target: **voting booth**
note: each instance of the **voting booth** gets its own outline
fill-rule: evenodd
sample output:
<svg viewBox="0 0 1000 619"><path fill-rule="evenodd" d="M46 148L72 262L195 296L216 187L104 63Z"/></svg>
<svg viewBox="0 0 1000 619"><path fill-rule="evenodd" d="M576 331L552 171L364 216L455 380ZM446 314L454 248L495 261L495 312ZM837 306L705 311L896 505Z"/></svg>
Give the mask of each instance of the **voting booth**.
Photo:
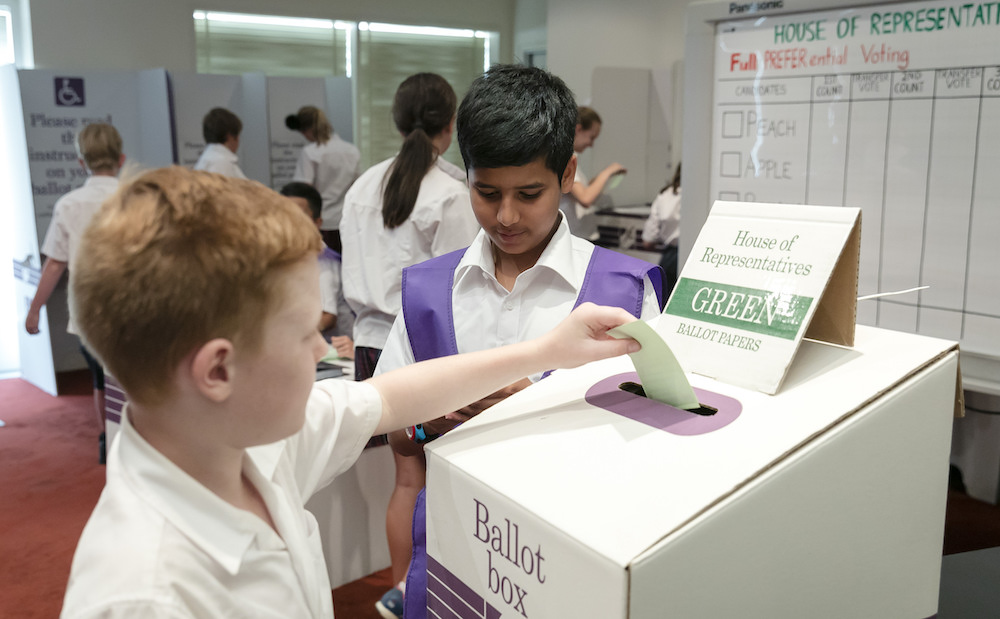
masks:
<svg viewBox="0 0 1000 619"><path fill-rule="evenodd" d="M860 219L857 209L716 203L664 313L652 321L641 352L559 372L513 396L428 446L427 536L429 617L666 617L931 616L936 614L946 496L951 425L960 394L958 348L953 341L853 325ZM635 391L665 379L654 372L672 360L637 358L668 343L698 404L676 408Z"/></svg>

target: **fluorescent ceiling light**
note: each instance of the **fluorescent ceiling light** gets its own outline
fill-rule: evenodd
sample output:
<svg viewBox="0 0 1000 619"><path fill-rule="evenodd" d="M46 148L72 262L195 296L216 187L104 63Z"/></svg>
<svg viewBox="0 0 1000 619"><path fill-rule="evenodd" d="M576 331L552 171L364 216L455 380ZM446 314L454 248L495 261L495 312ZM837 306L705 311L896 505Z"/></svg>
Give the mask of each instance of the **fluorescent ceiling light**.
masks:
<svg viewBox="0 0 1000 619"><path fill-rule="evenodd" d="M477 37L479 33L470 29L457 29L427 26L414 26L369 22L360 22L359 29L365 31L402 34L438 36L446 36L462 38L472 38Z"/></svg>
<svg viewBox="0 0 1000 619"><path fill-rule="evenodd" d="M195 20L203 20L234 23L266 25L321 29L338 29L345 30L351 26L345 22L336 22L325 19L289 17L206 11L194 11L193 16Z"/></svg>

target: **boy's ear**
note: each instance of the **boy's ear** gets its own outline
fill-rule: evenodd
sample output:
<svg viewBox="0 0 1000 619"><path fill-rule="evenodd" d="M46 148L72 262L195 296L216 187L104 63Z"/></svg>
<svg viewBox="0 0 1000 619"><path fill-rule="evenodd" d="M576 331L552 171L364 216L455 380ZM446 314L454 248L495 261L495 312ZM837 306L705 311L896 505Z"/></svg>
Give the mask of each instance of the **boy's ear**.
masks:
<svg viewBox="0 0 1000 619"><path fill-rule="evenodd" d="M205 343L195 352L189 367L191 381L193 385L203 396L216 403L220 403L226 400L233 392L234 367L233 363L234 347L231 341L223 338L215 338Z"/></svg>
<svg viewBox="0 0 1000 619"><path fill-rule="evenodd" d="M578 161L577 160L577 155L574 153L567 165L560 181L561 192L565 194L570 192L573 186L575 179Z"/></svg>

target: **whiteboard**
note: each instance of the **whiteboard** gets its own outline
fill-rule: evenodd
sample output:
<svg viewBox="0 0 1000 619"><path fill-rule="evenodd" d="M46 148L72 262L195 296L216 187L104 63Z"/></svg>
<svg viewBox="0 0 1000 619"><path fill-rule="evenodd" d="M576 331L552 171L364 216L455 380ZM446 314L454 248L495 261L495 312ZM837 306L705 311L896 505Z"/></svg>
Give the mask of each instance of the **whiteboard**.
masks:
<svg viewBox="0 0 1000 619"><path fill-rule="evenodd" d="M715 199L861 207L863 215L859 296L929 286L927 290L858 303L858 323L961 341L966 386L1000 394L1000 278L994 273L1000 261L1000 48L1000 4L956 1L857 3L849 8L816 1L768 0L757 2L710 2L690 7L686 43L686 71L682 251L690 247Z"/></svg>

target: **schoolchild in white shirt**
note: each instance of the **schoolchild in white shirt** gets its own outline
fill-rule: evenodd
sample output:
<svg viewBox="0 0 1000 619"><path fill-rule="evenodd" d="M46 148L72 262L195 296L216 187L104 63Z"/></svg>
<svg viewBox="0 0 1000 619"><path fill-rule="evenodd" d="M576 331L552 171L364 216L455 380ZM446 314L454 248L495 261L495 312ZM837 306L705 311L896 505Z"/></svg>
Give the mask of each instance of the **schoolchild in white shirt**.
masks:
<svg viewBox="0 0 1000 619"><path fill-rule="evenodd" d="M354 345L351 337L353 332L354 316L344 297L341 282L341 255L327 246L319 255L319 275L322 312L318 329L338 353L340 357L353 359ZM316 189L308 184L300 182L291 182L282 187L280 193L295 202L314 222L319 230L321 228L322 197Z"/></svg>
<svg viewBox="0 0 1000 619"><path fill-rule="evenodd" d="M578 112L571 93L560 79L540 69L497 65L473 82L458 111L456 130L469 181L472 209L482 229L468 248L403 270L403 313L396 319L380 358L376 375L434 356L487 349L527 340L547 331L586 298L585 281L590 281L589 294L609 293L600 301L629 308L633 315L647 319L657 316L662 308L661 277L657 266L603 249L572 235L560 210L560 197L570 191L577 168L573 145ZM434 422L390 435L390 441L397 453L397 481L387 515L390 542L410 533L412 510L424 481L423 451L414 443L429 439L543 377L540 373L512 384L469 407ZM608 290L625 290L619 298ZM380 605L393 607L385 596ZM455 342L451 350L441 344ZM451 324L438 330L442 321Z"/></svg>
<svg viewBox="0 0 1000 619"><path fill-rule="evenodd" d="M403 139L399 154L366 170L347 193L341 225L343 248L342 274L345 296L356 314L354 334L356 378L360 380L371 376L393 322L401 307L401 270L405 267L468 245L479 228L470 206L468 188L445 169L439 157L451 144L457 97L445 78L430 72L409 76L398 88L393 101L393 120Z"/></svg>
<svg viewBox="0 0 1000 619"><path fill-rule="evenodd" d="M76 618L159 617L333 617L331 590L315 518L302 507L311 494L352 465L373 433L393 430L460 407L526 374L548 367L566 367L639 349L637 341L611 339L605 331L632 319L625 311L586 304L549 336L510 347L416 365L360 383L335 379L315 382L316 364L328 347L316 328L320 314L317 257L323 244L313 222L290 201L258 183L172 167L147 172L122 188L95 216L82 241L70 285L82 337L121 382L130 399L122 417L122 430L109 452L107 483L77 546L61 616Z"/></svg>
<svg viewBox="0 0 1000 619"><path fill-rule="evenodd" d="M627 170L617 162L606 166L591 182L578 166L570 191L563 196L560 207L566 217L572 234L594 241L599 237L594 205L614 176L626 174ZM602 119L596 111L587 106L579 106L573 144L574 152L578 154L593 146L602 129Z"/></svg>
<svg viewBox="0 0 1000 619"><path fill-rule="evenodd" d="M645 248L662 251L660 265L666 276L665 292L669 296L677 280L678 262L678 244L680 233L681 199L681 165L679 162L672 179L669 184L662 189L652 203L650 215L644 225L642 233L642 241Z"/></svg>
<svg viewBox="0 0 1000 619"><path fill-rule="evenodd" d="M300 152L293 176L293 181L304 182L316 188L323 198L321 231L328 247L339 253L343 251L339 232L345 194L360 174L360 152L354 145L340 138L335 132L322 109L313 106L304 106L295 114L286 116L285 123L289 129L300 131L309 142Z"/></svg>
<svg viewBox="0 0 1000 619"><path fill-rule="evenodd" d="M38 287L29 307L25 323L26 332L33 335L39 332L40 310L47 302L62 276L73 263L82 234L102 203L118 189L118 173L125 160L122 150L122 138L113 126L103 123L93 123L83 128L78 135L76 143L80 164L89 175L83 186L64 195L55 204L52 218L41 249L46 258L43 265ZM99 463L104 465L106 456L105 433L105 393L103 368L86 347L81 346L81 351L91 372L94 392L94 404L99 430ZM78 334L71 307L66 331L74 336Z"/></svg>
<svg viewBox="0 0 1000 619"><path fill-rule="evenodd" d="M247 178L239 167L237 152L239 147L242 128L242 121L233 113L225 108L217 107L209 111L203 119L203 136L207 145L194 166L194 170L212 172L235 178L243 179Z"/></svg>

